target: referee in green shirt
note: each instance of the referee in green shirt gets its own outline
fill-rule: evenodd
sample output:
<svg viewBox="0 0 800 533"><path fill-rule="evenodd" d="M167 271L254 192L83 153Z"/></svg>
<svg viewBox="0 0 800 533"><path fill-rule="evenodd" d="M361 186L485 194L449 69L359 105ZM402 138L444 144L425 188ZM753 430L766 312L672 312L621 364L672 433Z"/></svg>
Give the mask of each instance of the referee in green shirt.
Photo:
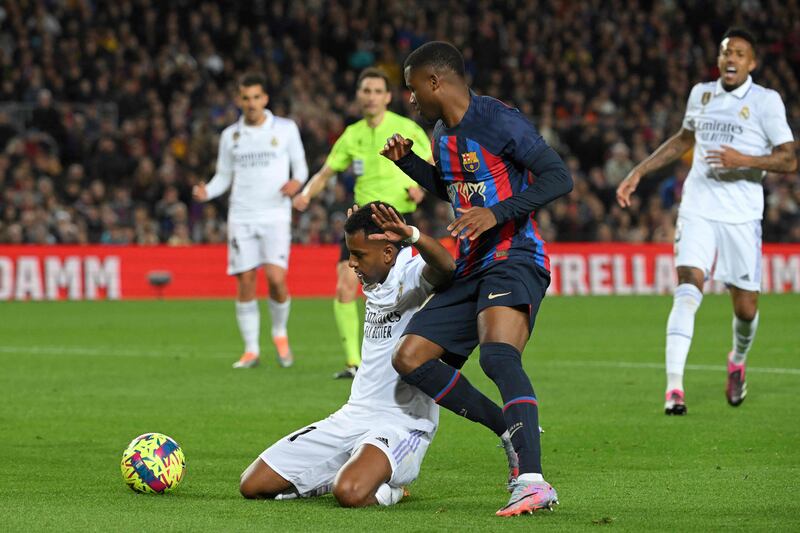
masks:
<svg viewBox="0 0 800 533"><path fill-rule="evenodd" d="M325 189L328 181L333 175L346 169L352 165L356 179L354 191L356 204L361 205L378 200L391 204L406 216L414 212L424 196L423 190L391 161L379 154L388 138L397 133L414 140L413 150L422 158L431 162L432 158L429 138L424 130L412 120L391 112L387 108L391 100L388 76L377 68L367 68L358 77L356 98L364 118L346 128L334 145L324 165L308 182L301 193L294 197L293 206L300 211L305 211L311 199ZM342 239L340 258L337 267L337 281L334 315L346 355L346 369L335 374L335 378L353 378L360 363L360 325L357 308L358 278L348 266L349 253Z"/></svg>

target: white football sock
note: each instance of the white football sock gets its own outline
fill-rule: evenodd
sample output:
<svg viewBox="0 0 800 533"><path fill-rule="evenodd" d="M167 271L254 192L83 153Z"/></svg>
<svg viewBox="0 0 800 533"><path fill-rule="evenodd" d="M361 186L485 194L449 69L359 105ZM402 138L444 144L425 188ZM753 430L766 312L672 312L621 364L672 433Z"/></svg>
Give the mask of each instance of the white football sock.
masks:
<svg viewBox="0 0 800 533"><path fill-rule="evenodd" d="M536 482L540 482L544 481L543 475L540 473L526 473L518 475L517 482L524 484Z"/></svg>
<svg viewBox="0 0 800 533"><path fill-rule="evenodd" d="M683 391L683 377L686 361L693 335L695 315L702 301L703 293L693 284L685 283L680 285L675 289L672 308L668 318L666 337L666 358L667 390L679 389Z"/></svg>
<svg viewBox="0 0 800 533"><path fill-rule="evenodd" d="M384 482L376 492L375 497L379 504L383 506L389 506L398 503L402 498L404 494L404 489L401 487L393 487Z"/></svg>
<svg viewBox="0 0 800 533"><path fill-rule="evenodd" d="M758 311L753 320L748 322L748 321L741 320L734 315L732 326L733 332L733 354L731 359L733 363L738 365L746 362L747 355L755 336L758 325L759 316Z"/></svg>
<svg viewBox="0 0 800 533"><path fill-rule="evenodd" d="M287 337L287 326L290 308L291 300L290 298L283 302L278 302L268 297L268 304L271 317L271 321L272 325L271 330L272 337Z"/></svg>
<svg viewBox="0 0 800 533"><path fill-rule="evenodd" d="M236 315L241 335L245 345L245 352L250 352L259 355L260 314L257 300L245 302L236 301Z"/></svg>

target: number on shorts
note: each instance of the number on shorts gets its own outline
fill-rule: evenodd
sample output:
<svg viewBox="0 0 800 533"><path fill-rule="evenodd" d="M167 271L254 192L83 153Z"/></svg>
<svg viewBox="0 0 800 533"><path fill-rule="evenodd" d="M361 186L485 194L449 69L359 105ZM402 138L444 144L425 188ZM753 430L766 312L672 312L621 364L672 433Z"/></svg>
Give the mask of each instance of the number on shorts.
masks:
<svg viewBox="0 0 800 533"><path fill-rule="evenodd" d="M289 442L293 442L299 437L310 432L311 431L316 429L316 427L314 426L310 426L296 433L289 438Z"/></svg>

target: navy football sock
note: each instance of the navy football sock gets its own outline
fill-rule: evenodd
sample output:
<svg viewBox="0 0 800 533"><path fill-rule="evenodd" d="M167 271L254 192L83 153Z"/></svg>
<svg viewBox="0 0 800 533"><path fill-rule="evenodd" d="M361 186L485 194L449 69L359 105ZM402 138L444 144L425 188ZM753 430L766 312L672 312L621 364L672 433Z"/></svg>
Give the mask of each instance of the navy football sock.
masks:
<svg viewBox="0 0 800 533"><path fill-rule="evenodd" d="M435 402L451 411L472 421L482 424L499 436L506 432L506 423L501 408L475 388L459 371L436 358L427 362L408 374L401 376L405 382L418 388L431 397Z"/></svg>
<svg viewBox="0 0 800 533"><path fill-rule="evenodd" d="M529 473L542 473L540 440L538 414L538 403L531 383L522 366L521 355L517 349L507 343L489 342L480 345L480 364L485 372L497 385L504 402L503 412L513 445L519 459L520 474Z"/></svg>

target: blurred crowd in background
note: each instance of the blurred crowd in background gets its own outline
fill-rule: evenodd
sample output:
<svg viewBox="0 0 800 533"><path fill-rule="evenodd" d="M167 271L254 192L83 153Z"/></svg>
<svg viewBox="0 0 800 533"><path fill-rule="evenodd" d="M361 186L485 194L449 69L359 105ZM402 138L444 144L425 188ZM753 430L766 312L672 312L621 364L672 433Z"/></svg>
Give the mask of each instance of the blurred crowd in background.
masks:
<svg viewBox="0 0 800 533"><path fill-rule="evenodd" d="M408 53L427 40L448 40L463 50L470 84L476 92L500 98L528 115L573 171L574 191L536 214L542 236L551 241L672 242L676 212L690 158L642 182L631 209L621 210L614 201L615 188L633 166L680 128L685 102L693 83L717 79L716 58L720 36L729 25L745 25L760 38L755 81L781 93L793 131L800 132L800 3L795 0L748 0L741 2L554 0L429 0L414 5L399 0L210 2L138 0L95 2L88 0L11 0L0 4L0 243L188 244L225 242L225 199L202 205L191 201L191 186L213 177L219 133L239 116L234 101L237 77L246 72L261 72L268 78L271 111L299 123L311 173L316 172L345 126L361 118L354 100L356 76L366 66L382 67L392 80L393 110L414 118L402 80L402 62ZM352 197L353 175L345 171L304 213L295 213L294 241L313 244L338 242ZM800 242L800 182L797 175L768 174L765 180L764 241ZM420 229L441 236L451 213L447 205L429 197L416 217Z"/></svg>

